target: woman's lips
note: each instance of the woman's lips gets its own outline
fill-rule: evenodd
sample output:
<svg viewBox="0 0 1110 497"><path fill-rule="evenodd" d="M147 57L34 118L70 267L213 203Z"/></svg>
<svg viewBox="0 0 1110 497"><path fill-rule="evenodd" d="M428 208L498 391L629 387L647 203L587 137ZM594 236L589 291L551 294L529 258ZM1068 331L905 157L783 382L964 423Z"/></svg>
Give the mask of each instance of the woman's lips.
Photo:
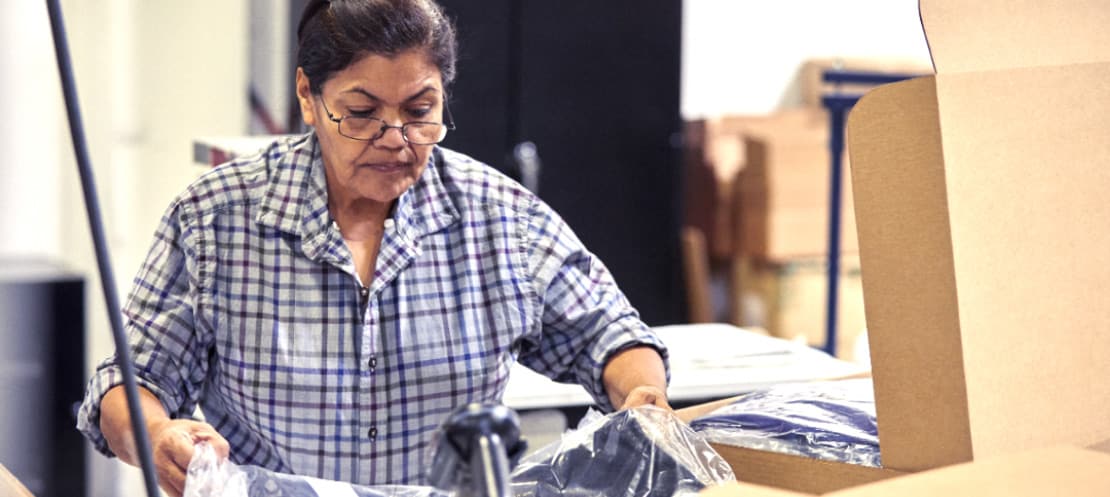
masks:
<svg viewBox="0 0 1110 497"><path fill-rule="evenodd" d="M406 170L411 167L411 163L405 162L379 162L377 163L365 163L360 166L361 168L365 168L384 173L391 173Z"/></svg>

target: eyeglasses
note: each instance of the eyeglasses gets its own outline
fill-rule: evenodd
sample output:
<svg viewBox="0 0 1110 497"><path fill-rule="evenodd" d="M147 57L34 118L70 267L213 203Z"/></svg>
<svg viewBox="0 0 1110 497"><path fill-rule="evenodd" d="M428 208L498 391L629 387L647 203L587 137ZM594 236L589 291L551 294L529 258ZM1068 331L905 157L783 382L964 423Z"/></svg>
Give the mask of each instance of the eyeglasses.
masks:
<svg viewBox="0 0 1110 497"><path fill-rule="evenodd" d="M405 123L400 126L389 125L384 120L374 117L352 116L345 116L337 117L330 112L323 98L319 98L329 119L337 124L339 133L343 136L352 139L362 141L374 141L382 137L390 129L399 129L405 141L410 144L419 145L429 145L436 144L444 140L448 130L456 129L445 99L444 108L447 123L423 122L416 121Z"/></svg>

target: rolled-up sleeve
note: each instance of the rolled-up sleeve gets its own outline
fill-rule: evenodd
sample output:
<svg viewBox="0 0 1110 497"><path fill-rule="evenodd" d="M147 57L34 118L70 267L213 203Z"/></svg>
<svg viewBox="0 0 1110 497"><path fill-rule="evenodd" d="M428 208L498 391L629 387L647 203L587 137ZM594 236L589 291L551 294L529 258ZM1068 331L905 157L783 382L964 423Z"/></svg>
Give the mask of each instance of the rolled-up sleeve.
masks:
<svg viewBox="0 0 1110 497"><path fill-rule="evenodd" d="M641 320L638 313L619 289L609 271L595 255L589 252L561 218L549 206L536 199L525 223L527 265L538 299L540 324L534 347L522 354L520 360L522 364L556 381L581 384L600 407L608 411L615 410L605 391L602 375L605 364L612 355L629 347L644 345L654 347L667 365L667 350L663 343Z"/></svg>
<svg viewBox="0 0 1110 497"><path fill-rule="evenodd" d="M207 369L206 341L198 328L196 315L202 286L198 277L197 250L204 245L200 233L190 226L195 224L195 218L178 202L167 211L156 231L153 244L134 281L132 289L122 311L129 349L135 368L138 385L149 390L158 397L171 417L187 417L194 412ZM117 356L113 355L99 364L89 381L84 399L78 414L77 427L102 454L113 456L99 427L101 400L110 389L124 382Z"/></svg>

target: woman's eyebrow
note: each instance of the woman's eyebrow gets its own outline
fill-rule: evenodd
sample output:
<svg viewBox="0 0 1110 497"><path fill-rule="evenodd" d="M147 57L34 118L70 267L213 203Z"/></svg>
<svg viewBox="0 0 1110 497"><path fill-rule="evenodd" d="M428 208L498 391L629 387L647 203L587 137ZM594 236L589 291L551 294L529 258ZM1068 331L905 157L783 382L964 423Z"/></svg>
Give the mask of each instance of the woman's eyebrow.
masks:
<svg viewBox="0 0 1110 497"><path fill-rule="evenodd" d="M383 100L365 89L361 87L356 87L344 91L343 93L356 93L361 94L375 101L382 102ZM429 85L405 99L406 103L419 98L430 91L438 91L437 87Z"/></svg>

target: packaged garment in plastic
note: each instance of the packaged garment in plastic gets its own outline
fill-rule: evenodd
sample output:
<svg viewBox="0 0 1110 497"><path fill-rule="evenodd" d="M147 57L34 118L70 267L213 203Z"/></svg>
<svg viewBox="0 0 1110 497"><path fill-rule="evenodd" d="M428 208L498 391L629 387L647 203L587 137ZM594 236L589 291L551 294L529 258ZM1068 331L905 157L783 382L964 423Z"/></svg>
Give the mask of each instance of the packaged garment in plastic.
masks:
<svg viewBox="0 0 1110 497"><path fill-rule="evenodd" d="M725 406L692 421L689 425L708 441L723 444L881 468L873 388L871 380L861 379L781 385L748 394Z"/></svg>
<svg viewBox="0 0 1110 497"><path fill-rule="evenodd" d="M551 444L524 458L511 473L511 492L516 497L666 497L695 494L704 487L736 479L729 466L701 437L678 419L673 412L650 406L643 406L604 416L591 412L576 429L563 434L560 441ZM199 443L188 470L184 497L451 497L455 495L429 486L380 486L368 487L301 476L282 474L254 466L238 466L225 459L219 459L208 443Z"/></svg>
<svg viewBox="0 0 1110 497"><path fill-rule="evenodd" d="M577 428L564 433L561 439L524 458L512 473L512 492L515 497L665 497L696 494L701 488L736 479L727 462L698 435L669 411L652 406L643 406L603 416L591 412Z"/></svg>
<svg viewBox="0 0 1110 497"><path fill-rule="evenodd" d="M219 458L212 447L206 442L196 444L194 454L188 469L183 497L449 497L449 495L428 486L381 486L369 487L302 476L283 474L255 466L234 464L225 458Z"/></svg>

